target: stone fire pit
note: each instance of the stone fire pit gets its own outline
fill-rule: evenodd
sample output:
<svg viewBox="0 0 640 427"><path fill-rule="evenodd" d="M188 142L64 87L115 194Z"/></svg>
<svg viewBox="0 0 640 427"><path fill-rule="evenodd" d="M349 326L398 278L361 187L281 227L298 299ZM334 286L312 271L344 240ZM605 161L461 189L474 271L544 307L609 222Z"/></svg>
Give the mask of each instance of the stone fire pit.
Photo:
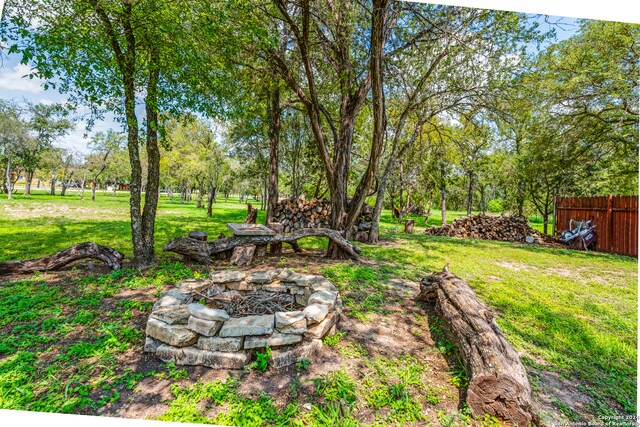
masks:
<svg viewBox="0 0 640 427"><path fill-rule="evenodd" d="M154 305L146 327L145 352L153 353L164 362L173 362L177 365L201 365L219 369L239 369L250 362L253 352L269 346L272 350L272 367L279 368L293 364L305 358L312 358L316 351L322 347L322 337L334 333L341 311L342 303L338 292L334 285L322 276L298 274L288 269L245 272L233 270L212 272L209 279L189 279L181 282L160 297Z"/></svg>

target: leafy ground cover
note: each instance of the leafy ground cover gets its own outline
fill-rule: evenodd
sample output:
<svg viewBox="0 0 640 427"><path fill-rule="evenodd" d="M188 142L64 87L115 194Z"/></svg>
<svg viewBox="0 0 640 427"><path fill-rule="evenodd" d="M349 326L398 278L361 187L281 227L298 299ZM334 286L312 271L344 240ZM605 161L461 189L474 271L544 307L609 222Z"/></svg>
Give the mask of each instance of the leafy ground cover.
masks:
<svg viewBox="0 0 640 427"><path fill-rule="evenodd" d="M155 298L175 281L208 273L206 267L181 264L172 255L160 253L159 267L142 272L130 268L110 273L97 266L81 265L66 271L0 279L0 408L242 425L495 425L492 418L473 419L462 404L466 380L455 346L444 337L442 324L431 308L413 303L418 279L449 262L451 270L466 280L497 315L497 322L524 359L537 400L546 421L595 420L600 416L636 413L637 309L637 259L489 241L422 236L422 219L417 220L417 234L407 236L385 211L381 246L361 245L370 265L328 261L320 257L325 242L318 238L302 241L306 253L265 259L258 267L274 266L324 274L340 288L346 308L338 334L326 340L320 357L280 372L254 364L239 372L214 371L203 368L169 366L142 354L145 321ZM65 198L40 195L0 202L0 261L42 256L81 241L92 240L130 254L127 197L98 194L97 204L70 194ZM157 250L170 238L198 228L215 235L226 231L225 223L242 220L246 209L235 200L216 204L211 220L192 204L162 198L157 224ZM428 222L438 221L437 212Z"/></svg>

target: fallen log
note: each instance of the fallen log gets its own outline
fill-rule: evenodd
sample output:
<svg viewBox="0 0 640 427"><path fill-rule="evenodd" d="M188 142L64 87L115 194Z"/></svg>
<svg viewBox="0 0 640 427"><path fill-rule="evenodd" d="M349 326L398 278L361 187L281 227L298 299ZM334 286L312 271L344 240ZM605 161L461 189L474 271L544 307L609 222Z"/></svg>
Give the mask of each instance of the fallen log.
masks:
<svg viewBox="0 0 640 427"><path fill-rule="evenodd" d="M435 302L436 308L446 322L448 332L458 345L469 381L466 403L474 414L481 416L487 413L510 423L526 426L537 422L537 418L533 410L531 390L525 369L521 363L518 355L497 325L488 307L478 300L472 289L461 279L449 272L447 267L442 271L421 280L420 292L416 297L417 301Z"/></svg>
<svg viewBox="0 0 640 427"><path fill-rule="evenodd" d="M73 246L69 248L46 257L28 260L3 262L0 262L0 274L29 273L37 271L47 271L60 269L75 261L83 259L96 259L104 262L107 266L113 270L121 268L124 255L113 248L102 246L92 242L84 242Z"/></svg>
<svg viewBox="0 0 640 427"><path fill-rule="evenodd" d="M271 235L251 236L237 236L209 241L202 241L186 237L177 237L168 242L163 248L163 250L188 256L190 258L202 263L210 263L216 254L233 249L238 246L253 245L263 245L277 243L289 243L296 251L301 250L297 244L297 240L307 237L326 237L332 240L354 260L361 261L360 248L346 240L338 231L324 228L317 228L313 229L303 229L297 230L291 233Z"/></svg>

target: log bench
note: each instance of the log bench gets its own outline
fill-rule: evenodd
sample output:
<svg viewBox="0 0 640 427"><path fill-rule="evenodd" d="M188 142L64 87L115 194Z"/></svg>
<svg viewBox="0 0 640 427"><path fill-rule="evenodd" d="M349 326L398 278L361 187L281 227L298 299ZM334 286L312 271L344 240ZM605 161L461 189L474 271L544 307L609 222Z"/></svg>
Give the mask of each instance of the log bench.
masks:
<svg viewBox="0 0 640 427"><path fill-rule="evenodd" d="M290 245L297 251L301 251L296 240L307 237L326 237L332 240L353 259L362 262L361 249L344 238L338 231L324 228L315 228L313 229L301 229L287 234L259 235L241 235L209 241L205 241L187 237L176 237L163 246L163 250L180 254L200 263L210 263L239 247L272 245L278 243L286 243Z"/></svg>

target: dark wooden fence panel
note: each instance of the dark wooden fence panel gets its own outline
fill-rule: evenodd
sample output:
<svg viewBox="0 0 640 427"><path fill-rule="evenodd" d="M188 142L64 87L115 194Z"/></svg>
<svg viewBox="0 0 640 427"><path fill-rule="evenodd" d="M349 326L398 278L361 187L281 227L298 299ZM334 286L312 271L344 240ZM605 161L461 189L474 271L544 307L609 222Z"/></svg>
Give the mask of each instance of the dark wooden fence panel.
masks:
<svg viewBox="0 0 640 427"><path fill-rule="evenodd" d="M611 252L638 257L638 197L632 196L610 196L597 197L564 197L556 198L555 205L555 216L554 221L556 235L568 229L570 220L587 220L592 219L597 228L598 239L596 249L600 251Z"/></svg>

